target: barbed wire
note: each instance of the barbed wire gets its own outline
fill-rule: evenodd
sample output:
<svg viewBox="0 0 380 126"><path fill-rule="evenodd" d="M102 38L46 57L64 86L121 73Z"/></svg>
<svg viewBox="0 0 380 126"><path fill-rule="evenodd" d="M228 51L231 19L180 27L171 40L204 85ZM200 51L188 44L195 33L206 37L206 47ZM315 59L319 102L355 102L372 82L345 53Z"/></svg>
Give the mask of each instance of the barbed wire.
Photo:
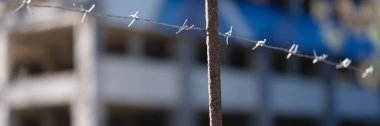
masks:
<svg viewBox="0 0 380 126"><path fill-rule="evenodd" d="M278 51L288 53L288 59L292 55L303 58L309 59L313 61L313 63L319 62L327 64L327 65L336 66L337 69L344 68L352 70L358 72L362 73L363 78L367 76L368 74L372 74L373 70L373 65L369 66L367 69L363 70L359 67L350 65L351 60L347 58L343 61L337 62L330 60L326 60L327 56L328 55L324 54L320 56L316 55L314 50L314 55L309 55L300 53L297 51L298 45L294 44L290 49L265 44L266 40L262 41L258 41L245 37L236 35L232 35L232 25L231 29L228 33L223 33L219 32L219 35L226 38L226 42L228 45L228 38L233 38L237 40L246 41L257 45L251 50L253 50L259 46ZM82 20L82 22L86 15L90 15L100 17L109 18L113 18L126 20L133 20L140 23L147 23L164 26L166 27L175 28L179 29L178 33L184 30L194 30L206 32L206 29L201 27L197 27L193 25L189 27L186 24L187 18L183 25L179 25L162 22L150 19L143 18L137 17L137 13L134 15L124 16L108 14L97 12L91 12L92 8L88 10L85 9L81 6L80 8L74 7L66 7L53 5L41 4L31 4L29 0L23 0L21 5L16 9L18 10L24 6L26 6L28 10L32 14L30 7L37 8L50 8L73 12L80 13L84 14Z"/></svg>

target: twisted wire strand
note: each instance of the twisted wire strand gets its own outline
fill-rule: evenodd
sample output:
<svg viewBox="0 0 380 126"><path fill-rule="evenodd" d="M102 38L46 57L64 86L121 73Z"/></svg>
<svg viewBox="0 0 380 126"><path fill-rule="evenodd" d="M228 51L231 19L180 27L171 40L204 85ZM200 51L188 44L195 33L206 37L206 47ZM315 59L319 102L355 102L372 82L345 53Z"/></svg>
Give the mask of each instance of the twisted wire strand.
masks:
<svg viewBox="0 0 380 126"><path fill-rule="evenodd" d="M71 7L67 7L51 5L41 4L32 4L28 5L28 6L36 8L50 8L79 13L85 13L83 9ZM179 29L179 28L183 27L182 25L170 24L171 23L162 22L150 19L142 18L138 18L137 17L136 22L143 23L147 23L164 26L167 27ZM123 16L117 15L107 14L96 12L91 12L86 14L99 17L112 18L126 20L133 20L134 18L130 16ZM234 38L234 39L238 40L245 41L255 44L259 41L257 41L249 38L236 35L231 35L227 37ZM274 50L279 51L286 53L291 53L287 48L278 47L266 44L264 44L263 47ZM305 58L312 60L316 58L312 55L310 55L299 53L293 53L291 54L295 56ZM317 61L323 63L324 63L328 65L335 66L340 64L341 63L337 62L326 59L327 60ZM349 65L351 66L346 67L346 69L349 69L361 73L365 71L359 68L360 67ZM202 31L204 31L205 33L206 29L205 28L197 27L192 27L187 29L191 30ZM224 33L219 32L219 35L222 36L226 37Z"/></svg>

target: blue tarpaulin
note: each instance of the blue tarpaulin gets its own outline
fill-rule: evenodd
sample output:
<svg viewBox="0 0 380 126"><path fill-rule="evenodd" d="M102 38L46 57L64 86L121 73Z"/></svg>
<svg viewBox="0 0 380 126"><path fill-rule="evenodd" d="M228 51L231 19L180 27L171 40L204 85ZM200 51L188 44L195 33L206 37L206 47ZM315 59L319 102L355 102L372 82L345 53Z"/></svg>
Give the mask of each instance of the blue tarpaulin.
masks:
<svg viewBox="0 0 380 126"><path fill-rule="evenodd" d="M327 53L331 55L335 57L348 57L354 60L363 60L369 57L374 51L373 45L369 38L363 35L354 34L350 32L344 32L345 36L341 51L339 52L331 51L332 48L328 47L327 40L323 40L320 23L314 20L310 15L293 16L281 10L271 7L257 6L253 4L248 4L244 2L236 2L234 4L242 17L248 23L246 27L253 31L252 35L246 37L256 40L260 40L266 37L269 44L286 48L290 47L294 43L299 45L299 50L303 53L311 54L313 50L315 50L320 53ZM205 28L205 18L204 1L196 0L192 1L180 0L167 0L162 10L160 21L176 24L182 24L187 17L188 21L188 25L194 24L198 27ZM219 30L222 32L227 32L230 28L231 24L235 22L229 22L228 18L235 18L233 17L225 17L220 14L219 17ZM178 29L171 28L160 28L165 31L174 32ZM219 13L223 13L222 8L219 8ZM200 36L205 34L198 33ZM334 54L330 54L332 52L336 52Z"/></svg>

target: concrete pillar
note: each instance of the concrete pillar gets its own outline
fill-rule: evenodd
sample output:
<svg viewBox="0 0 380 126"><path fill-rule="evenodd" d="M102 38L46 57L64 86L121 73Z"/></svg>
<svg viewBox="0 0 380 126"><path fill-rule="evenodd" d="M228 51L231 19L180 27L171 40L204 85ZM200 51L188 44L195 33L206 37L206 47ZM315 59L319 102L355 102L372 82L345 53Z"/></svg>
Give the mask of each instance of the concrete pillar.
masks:
<svg viewBox="0 0 380 126"><path fill-rule="evenodd" d="M271 83L270 82L271 70L272 62L270 57L272 57L271 55L271 51L270 51L266 49L259 48L254 51L258 54L253 59L256 65L255 70L256 72L257 70L259 81L258 79L259 85L259 96L260 102L258 111L257 116L256 123L251 123L252 126L272 126L274 123L274 115L271 109L270 100L269 94L270 96L270 91L269 87Z"/></svg>
<svg viewBox="0 0 380 126"><path fill-rule="evenodd" d="M133 35L129 35L126 45L127 44L129 45L127 46L130 51L132 57L142 57L144 52L144 46L143 48L144 40L144 36L138 33L130 33Z"/></svg>
<svg viewBox="0 0 380 126"><path fill-rule="evenodd" d="M10 115L11 117L10 112L11 112L10 107L6 104L4 103L6 102L0 102L0 126L10 126L11 119Z"/></svg>
<svg viewBox="0 0 380 126"><path fill-rule="evenodd" d="M8 48L9 50L8 39L8 32L5 28L1 28L0 31L0 93L3 88L4 88L8 81L9 77L9 67L8 69L9 57L8 59L9 54L7 53L9 53Z"/></svg>
<svg viewBox="0 0 380 126"><path fill-rule="evenodd" d="M99 88L100 89L97 75L98 71L97 67L98 59L98 55L100 39L101 38L99 32L100 29L95 18L88 15L83 23L78 25L74 27L74 41L75 69L78 75L78 92L77 96L73 99L71 108L72 120L72 126L102 126L103 120L104 108L102 105Z"/></svg>
<svg viewBox="0 0 380 126"><path fill-rule="evenodd" d="M179 39L177 52L178 62L179 71L180 78L178 83L179 85L179 94L180 94L177 101L178 103L173 112L173 115L171 119L172 126L195 126L197 121L196 119L196 115L191 98L191 82L190 84L191 70L193 64L194 64L193 60L195 52L194 53L195 40L188 38L181 37L177 39Z"/></svg>
<svg viewBox="0 0 380 126"><path fill-rule="evenodd" d="M9 78L8 63L9 62L8 57L9 56L8 53L9 46L8 45L8 31L6 30L7 29L3 27L1 28L0 29L0 126L9 126L10 124L10 108L7 104L4 98L5 88Z"/></svg>

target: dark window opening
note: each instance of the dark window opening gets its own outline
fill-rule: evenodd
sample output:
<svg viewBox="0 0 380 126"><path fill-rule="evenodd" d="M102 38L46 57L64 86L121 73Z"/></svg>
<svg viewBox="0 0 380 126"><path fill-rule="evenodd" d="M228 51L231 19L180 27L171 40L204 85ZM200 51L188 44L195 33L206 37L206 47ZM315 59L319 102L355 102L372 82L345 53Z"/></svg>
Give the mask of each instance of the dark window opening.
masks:
<svg viewBox="0 0 380 126"><path fill-rule="evenodd" d="M288 72L286 54L281 52L275 51L273 54L273 61L272 59L273 63L271 64L275 65L273 67L276 72L280 73L284 73Z"/></svg>
<svg viewBox="0 0 380 126"><path fill-rule="evenodd" d="M277 8L280 8L286 10L288 7L289 1L287 0L272 0L272 5Z"/></svg>
<svg viewBox="0 0 380 126"><path fill-rule="evenodd" d="M251 0L236 0L236 2L247 4L251 4L255 1Z"/></svg>
<svg viewBox="0 0 380 126"><path fill-rule="evenodd" d="M108 54L117 55L124 55L129 52L128 48L127 33L125 30L122 29L110 28L105 31L105 43L106 51Z"/></svg>
<svg viewBox="0 0 380 126"><path fill-rule="evenodd" d="M343 69L338 69L337 72L337 79L340 81L344 82L348 82L352 81L352 74L350 70L345 68L341 68Z"/></svg>
<svg viewBox="0 0 380 126"><path fill-rule="evenodd" d="M313 1L308 0L304 0L302 1L303 3L303 9L304 13L309 15L311 11L311 2Z"/></svg>
<svg viewBox="0 0 380 126"><path fill-rule="evenodd" d="M31 108L19 110L15 110L12 114L17 122L14 122L20 126L44 126L48 125L55 126L70 126L71 124L69 109L68 107L48 107L46 108Z"/></svg>
<svg viewBox="0 0 380 126"><path fill-rule="evenodd" d="M72 27L67 27L63 28L59 28L45 31L35 32L21 33L17 32L10 34L9 38L10 40L9 48L10 66L12 69L10 70L12 77L10 78L16 78L17 75L40 75L48 72L50 73L54 72L71 71L74 69L73 50L73 36Z"/></svg>
<svg viewBox="0 0 380 126"><path fill-rule="evenodd" d="M226 47L228 51L228 57L227 61L228 65L229 65L235 68L243 69L248 68L251 64L251 59L250 55L251 51L249 48L245 48L241 46L233 45Z"/></svg>
<svg viewBox="0 0 380 126"><path fill-rule="evenodd" d="M37 63L35 63L31 62L31 63L22 64L18 64L14 66L12 73L13 78L14 77L18 77L26 75L27 76L36 76L40 75L45 71L42 67L41 64Z"/></svg>
<svg viewBox="0 0 380 126"><path fill-rule="evenodd" d="M113 106L108 108L108 126L167 126L169 123L168 112L164 110L148 108L143 108L123 107L119 107Z"/></svg>
<svg viewBox="0 0 380 126"><path fill-rule="evenodd" d="M316 77L321 75L322 73L322 64L317 62L315 65L312 61L312 60L304 58L300 58L300 74L305 76L309 76Z"/></svg>
<svg viewBox="0 0 380 126"><path fill-rule="evenodd" d="M275 121L275 125L278 126L318 126L320 125L320 121L316 119L312 118L304 117L290 117L278 116L280 117L276 117Z"/></svg>
<svg viewBox="0 0 380 126"><path fill-rule="evenodd" d="M353 0L353 4L357 7L361 5L366 2L369 2L371 0Z"/></svg>
<svg viewBox="0 0 380 126"><path fill-rule="evenodd" d="M223 113L223 126L248 126L250 122L250 116L248 114L238 113ZM208 113L204 112L199 114L198 122L198 126L209 126L209 117Z"/></svg>
<svg viewBox="0 0 380 126"><path fill-rule="evenodd" d="M196 54L197 52L196 56L197 54L197 62L203 65L206 65L207 63L207 46L205 42L206 42L205 39L201 39L198 43L197 41L197 49Z"/></svg>
<svg viewBox="0 0 380 126"><path fill-rule="evenodd" d="M157 35L148 35L150 36L146 39L148 40L144 42L144 48L145 48L144 52L147 57L161 59L167 59L174 58L175 47L176 47L174 42L172 42L172 40L166 37Z"/></svg>
<svg viewBox="0 0 380 126"><path fill-rule="evenodd" d="M348 119L341 121L339 125L342 126L377 126L377 125L376 121L372 121L360 120L346 120Z"/></svg>

